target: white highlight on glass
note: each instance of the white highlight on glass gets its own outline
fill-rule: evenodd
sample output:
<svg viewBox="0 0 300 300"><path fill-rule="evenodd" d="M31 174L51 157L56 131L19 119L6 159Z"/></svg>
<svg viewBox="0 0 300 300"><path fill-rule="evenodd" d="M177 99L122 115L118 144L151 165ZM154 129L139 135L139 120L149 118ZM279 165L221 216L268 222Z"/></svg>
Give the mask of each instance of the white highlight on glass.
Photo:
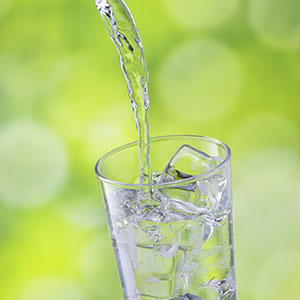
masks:
<svg viewBox="0 0 300 300"><path fill-rule="evenodd" d="M238 96L241 87L242 73L239 61L237 55L225 45L215 40L209 39L197 39L183 45L177 49L167 58L160 71L157 84L160 86L161 98L167 109L175 115L179 123L182 120L187 121L202 122L214 119L223 115L232 108Z"/></svg>
<svg viewBox="0 0 300 300"><path fill-rule="evenodd" d="M0 199L8 205L18 207L32 207L49 201L59 190L65 181L67 176L67 155L65 146L56 134L40 124L29 121L15 121L1 128L0 133L0 139L1 143L0 152L0 159L1 163L0 172Z"/></svg>

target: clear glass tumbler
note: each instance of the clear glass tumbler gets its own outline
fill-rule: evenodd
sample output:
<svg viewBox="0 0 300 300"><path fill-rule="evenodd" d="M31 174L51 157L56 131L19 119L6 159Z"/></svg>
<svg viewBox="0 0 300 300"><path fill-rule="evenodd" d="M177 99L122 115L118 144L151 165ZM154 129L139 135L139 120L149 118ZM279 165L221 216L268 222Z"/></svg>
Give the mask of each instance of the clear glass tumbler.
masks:
<svg viewBox="0 0 300 300"><path fill-rule="evenodd" d="M104 199L111 237L125 300L151 300L155 299L174 300L196 300L237 299L235 277L232 220L232 197L231 188L230 149L223 143L211 138L196 136L166 136L151 139L151 161L153 173L153 185L139 185L138 162L138 142L132 143L118 148L104 155L95 166L101 194ZM203 168L194 170L188 173L184 172L191 160L198 162ZM181 177L176 181L170 182L165 179L171 175L166 170ZM175 157L180 170L175 170L170 159ZM186 148L180 156L178 149Z"/></svg>

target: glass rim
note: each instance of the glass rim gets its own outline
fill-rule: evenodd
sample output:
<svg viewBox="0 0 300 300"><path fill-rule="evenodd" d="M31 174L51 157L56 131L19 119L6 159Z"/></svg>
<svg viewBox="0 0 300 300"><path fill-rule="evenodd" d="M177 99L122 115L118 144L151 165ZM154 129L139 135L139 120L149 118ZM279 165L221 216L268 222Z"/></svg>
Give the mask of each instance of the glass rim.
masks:
<svg viewBox="0 0 300 300"><path fill-rule="evenodd" d="M164 136L159 136L150 138L150 141L153 141L161 139L187 138L199 138L218 145L223 146L226 150L226 157L215 167L205 172L195 175L191 177L179 180L172 182L167 182L158 184L154 184L128 183L120 182L104 177L99 171L99 167L104 160L121 151L130 148L139 144L138 141L131 142L113 149L108 152L101 157L97 162L95 166L95 170L96 174L103 182L108 183L112 185L115 185L130 188L145 188L149 187L156 188L161 188L181 185L181 183L188 183L202 177L204 177L209 174L213 173L220 169L230 160L231 156L231 151L228 145L214 138L204 136L192 135L166 135Z"/></svg>

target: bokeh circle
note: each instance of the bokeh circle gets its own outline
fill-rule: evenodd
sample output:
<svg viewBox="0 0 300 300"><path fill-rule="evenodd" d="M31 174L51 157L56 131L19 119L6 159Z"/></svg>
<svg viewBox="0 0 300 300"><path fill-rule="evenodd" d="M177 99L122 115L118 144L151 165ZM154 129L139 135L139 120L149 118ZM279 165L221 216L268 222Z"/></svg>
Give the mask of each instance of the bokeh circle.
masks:
<svg viewBox="0 0 300 300"><path fill-rule="evenodd" d="M81 195L81 197L70 203L63 205L60 209L60 214L71 224L77 227L88 229L98 228L102 227L106 227L106 219L104 211L102 204L100 200L94 201L96 199L91 196Z"/></svg>
<svg viewBox="0 0 300 300"><path fill-rule="evenodd" d="M64 278L56 277L42 277L44 278L39 278L29 283L24 289L19 300L80 300L88 300L88 299L82 290L75 283L70 280Z"/></svg>
<svg viewBox="0 0 300 300"><path fill-rule="evenodd" d="M187 1L177 0L163 0L165 6L172 17L179 23L184 26L188 28L195 29L204 29L214 27L221 24L232 16L236 11L239 5L239 0L216 0L212 1L202 0L191 0Z"/></svg>
<svg viewBox="0 0 300 300"><path fill-rule="evenodd" d="M158 82L159 88L163 102L169 112L173 113L180 123L181 120L198 122L210 120L221 116L230 110L233 106L236 100L240 90L242 77L241 67L237 56L227 47L218 41L209 39L197 39L183 45L177 49L167 58L162 67L158 76Z"/></svg>
<svg viewBox="0 0 300 300"><path fill-rule="evenodd" d="M299 261L299 252L297 252L297 249L290 249L285 251L277 253L268 257L262 265L260 272L258 273L255 281L253 290L255 291L255 300L276 299L293 299L294 295L293 282L289 279L293 278L297 278L297 273L299 276L299 264L296 263ZM273 277L269 275L274 274Z"/></svg>
<svg viewBox="0 0 300 300"><path fill-rule="evenodd" d="M300 0L251 0L250 3L250 21L253 28L257 35L265 42L273 47L285 50L294 50L300 47Z"/></svg>
<svg viewBox="0 0 300 300"><path fill-rule="evenodd" d="M121 295L121 290L118 276L115 263L113 256L113 250L110 239L108 235L104 235L93 240L87 245L82 254L81 263L81 272L83 276L83 280L93 295L98 298L110 300L118 299Z"/></svg>
<svg viewBox="0 0 300 300"><path fill-rule="evenodd" d="M67 174L67 156L66 147L56 134L40 124L30 121L20 120L11 123L1 128L0 133L1 146L0 149L0 159L1 163L0 172L0 199L8 205L18 207L32 207L43 203L49 200L54 196L65 181Z"/></svg>
<svg viewBox="0 0 300 300"><path fill-rule="evenodd" d="M284 145L287 147L297 147L300 142L299 134L297 126L289 119L282 115L277 113L261 112L247 117L239 124L231 134L229 141L230 146L234 153L240 155L247 152L248 153L256 148L267 147L274 147Z"/></svg>
<svg viewBox="0 0 300 300"><path fill-rule="evenodd" d="M12 1L10 0L5 0L1 2L0 18L0 20L8 13L11 8L12 4Z"/></svg>
<svg viewBox="0 0 300 300"><path fill-rule="evenodd" d="M293 148L267 147L252 152L242 158L233 160L233 180L235 235L237 261L236 265L240 288L244 293L239 295L242 299L248 297L255 299L273 299L271 291L276 280L268 280L275 275L274 270L279 270L276 265L272 268L265 267L270 257L277 257L282 253L297 248L297 231L298 213L297 209L300 190L299 182L300 178L300 161L298 153ZM293 282L294 274L293 269L287 269L284 276L287 281ZM264 287L256 283L258 278L265 278ZM257 296L262 289L265 296L258 298ZM246 278L238 275L239 274L247 274ZM253 288L249 291L249 286Z"/></svg>

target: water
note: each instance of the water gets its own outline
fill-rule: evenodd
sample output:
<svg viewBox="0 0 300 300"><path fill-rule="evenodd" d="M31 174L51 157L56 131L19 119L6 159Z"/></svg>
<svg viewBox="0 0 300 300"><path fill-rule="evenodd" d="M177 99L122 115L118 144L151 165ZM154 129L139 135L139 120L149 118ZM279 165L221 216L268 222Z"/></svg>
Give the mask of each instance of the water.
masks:
<svg viewBox="0 0 300 300"><path fill-rule="evenodd" d="M134 116L138 132L139 144L139 157L140 179L141 183L151 183L150 143L148 116L148 112L150 101L149 101L147 85L148 81L148 75L144 53L140 37L132 16L126 4L121 0L95 0L96 6L102 17L109 34L117 49L120 57L120 63L127 85L129 95L134 113Z"/></svg>
<svg viewBox="0 0 300 300"><path fill-rule="evenodd" d="M232 211L230 177L230 164L221 164L220 157L211 156L188 145L182 145L175 152L162 170L153 172L152 180L154 188L150 194L143 190L114 184L103 183L105 194L109 224L116 258L124 294L125 300L236 300L233 241L232 228ZM201 172L203 176L196 177L192 176Z"/></svg>
<svg viewBox="0 0 300 300"><path fill-rule="evenodd" d="M107 210L115 254L124 293L125 300L236 300L233 256L231 202L230 186L227 181L227 174L224 168L219 169L198 180L192 180L186 185L175 188L153 189L150 193L142 189L134 190L113 187L106 198L113 199ZM191 178L195 175L213 170L222 160L218 157L212 157L188 145L182 145L173 155L162 171L152 174L150 160L150 149L149 126L147 116L149 105L149 99L147 90L148 74L140 37L130 12L122 0L96 0L97 7L104 21L109 34L117 49L120 57L120 64L125 77L139 135L139 156L140 182L154 185Z"/></svg>
<svg viewBox="0 0 300 300"><path fill-rule="evenodd" d="M231 196L225 168L219 168L200 179L194 179L179 188L168 188L154 189L150 199L148 194L141 190L132 190L117 188L111 191L110 198L114 199L110 212L112 237L121 279L126 300L151 300L156 299L163 300L236 300L233 255L231 212ZM175 167L179 163L183 166L193 169L197 172L196 168L212 168L220 163L220 158L212 157L187 145L182 145L174 154L163 171L156 173L153 177L154 184L166 177L166 173L172 168L171 176L184 174L184 178L191 178L190 174L185 173ZM192 160L185 160L188 156Z"/></svg>

